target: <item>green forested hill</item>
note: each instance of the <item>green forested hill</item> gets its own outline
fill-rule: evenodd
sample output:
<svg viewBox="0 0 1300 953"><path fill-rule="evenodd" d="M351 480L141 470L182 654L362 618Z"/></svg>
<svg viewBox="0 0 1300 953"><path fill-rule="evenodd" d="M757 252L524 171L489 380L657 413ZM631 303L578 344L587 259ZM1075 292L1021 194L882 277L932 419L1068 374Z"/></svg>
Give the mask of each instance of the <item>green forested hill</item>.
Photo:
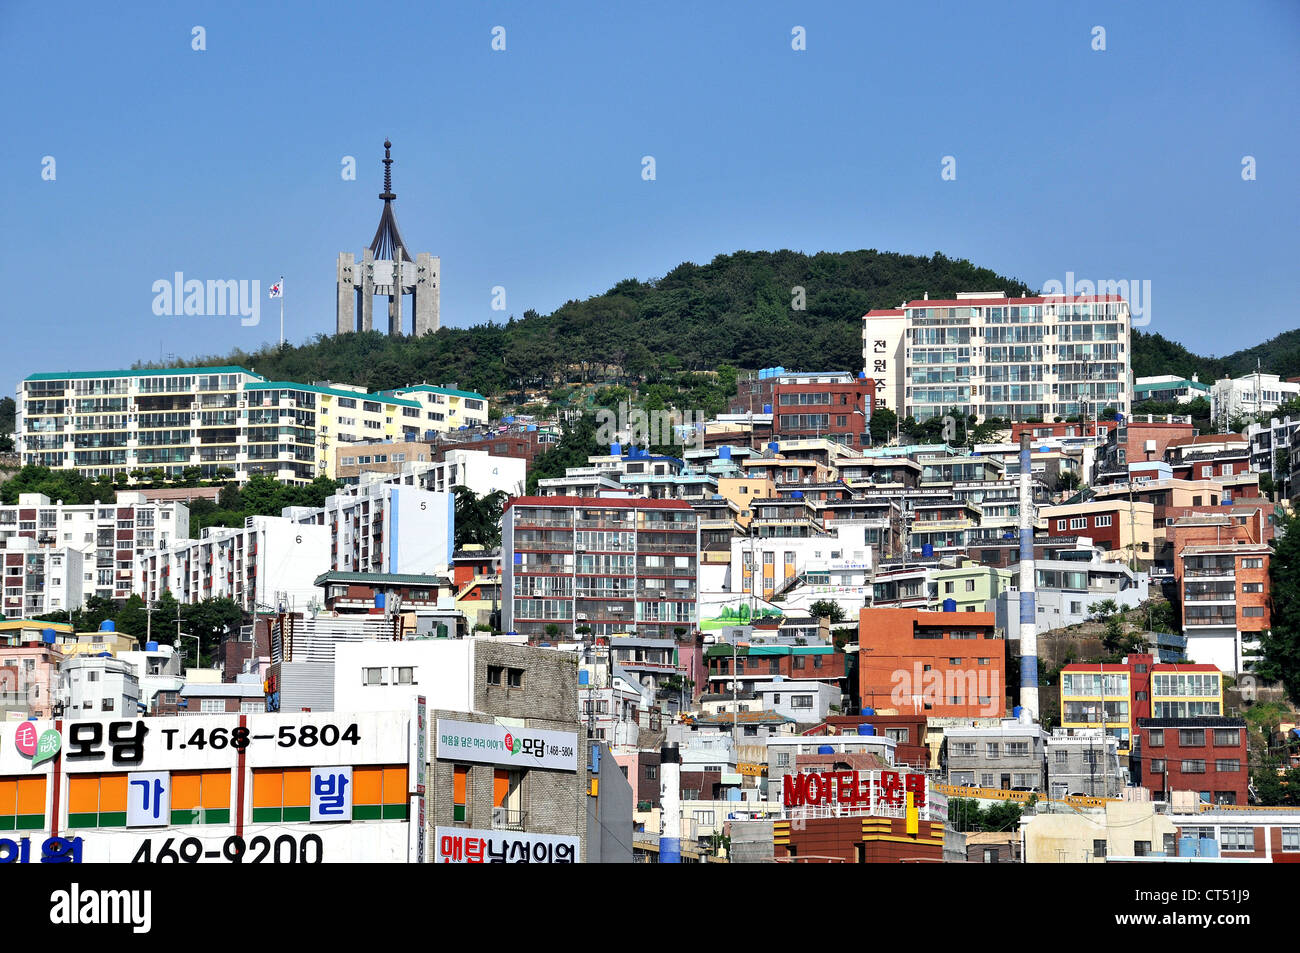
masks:
<svg viewBox="0 0 1300 953"><path fill-rule="evenodd" d="M862 367L861 316L872 308L893 308L928 291L933 298L973 290L1001 290L1015 296L1030 292L1025 283L938 253L931 257L862 250L842 253L744 252L719 256L707 265L683 263L661 278L649 281L625 279L599 297L569 301L548 316L529 311L507 323L443 329L423 338L391 338L378 332L319 337L308 345L201 357L183 363L193 366L239 364L274 379L304 381L330 379L360 384L376 390L422 381L448 383L494 395L522 383L544 383L574 366L591 377L610 375L641 377L662 371L712 369L724 363L748 369L779 365L795 369L856 370ZM796 287L804 289L805 309L792 309ZM332 324L333 315L322 315L321 325Z"/></svg>
<svg viewBox="0 0 1300 953"><path fill-rule="evenodd" d="M543 385L568 375L594 380L612 377L649 378L680 370L712 370L723 364L750 369L779 365L798 370L856 370L862 368L861 316L872 308L891 308L927 293L936 299L964 291L1004 291L1013 296L1032 293L1023 282L936 252L931 258L870 250L806 254L784 251L722 254L706 265L683 263L658 280L624 279L602 295L568 302L546 316L530 310L519 319L464 328L446 328L423 338L391 338L379 332L318 337L306 345L206 356L183 362L189 366L239 364L276 380L342 380L378 390L419 382L450 383L492 395L527 384ZM1205 358L1162 336L1134 330L1133 367L1135 376L1199 373L1201 381L1252 371L1259 356L1264 370L1288 376L1300 375L1300 330L1287 332L1268 342L1223 357ZM804 289L805 308L793 308L796 287ZM333 324L333 315L321 315L321 325Z"/></svg>

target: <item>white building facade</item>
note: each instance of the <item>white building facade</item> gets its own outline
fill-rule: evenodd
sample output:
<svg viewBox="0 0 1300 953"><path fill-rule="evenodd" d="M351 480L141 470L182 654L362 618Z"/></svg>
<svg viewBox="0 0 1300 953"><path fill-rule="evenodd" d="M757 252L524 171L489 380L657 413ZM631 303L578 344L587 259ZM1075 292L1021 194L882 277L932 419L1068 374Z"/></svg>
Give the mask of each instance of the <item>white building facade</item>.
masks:
<svg viewBox="0 0 1300 953"><path fill-rule="evenodd" d="M947 300L913 300L897 311L870 312L863 318L864 371L877 381L877 397L895 401L897 415L922 420L946 415L952 407L982 419L997 417L1016 421L1095 414L1108 407L1127 415L1132 405L1130 322L1129 303L1117 295L1088 295L1009 298L1003 293L969 292Z"/></svg>

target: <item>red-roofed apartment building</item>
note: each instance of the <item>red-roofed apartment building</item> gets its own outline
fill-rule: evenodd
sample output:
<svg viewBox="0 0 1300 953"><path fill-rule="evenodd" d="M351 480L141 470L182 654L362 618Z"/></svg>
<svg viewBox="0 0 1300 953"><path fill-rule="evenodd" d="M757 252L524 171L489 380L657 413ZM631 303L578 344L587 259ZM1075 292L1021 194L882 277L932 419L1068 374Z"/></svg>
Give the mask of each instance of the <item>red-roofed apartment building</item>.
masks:
<svg viewBox="0 0 1300 953"><path fill-rule="evenodd" d="M515 497L506 503L502 519L503 629L532 637L545 637L548 625L556 625L562 635L573 637L584 626L596 637L620 634L654 638L675 638L677 628L693 632L697 626L699 519L691 505L685 501L613 495L591 498L564 496Z"/></svg>
<svg viewBox="0 0 1300 953"><path fill-rule="evenodd" d="M1127 416L1131 406L1130 304L1119 295L1062 295L1010 298L1003 292L965 292L952 299L921 299L904 303L899 309L869 312L863 319L864 372L875 381L876 391L900 417L912 416L919 420L946 415L955 406L962 413L1020 421L1080 415L1096 417L1108 407Z"/></svg>

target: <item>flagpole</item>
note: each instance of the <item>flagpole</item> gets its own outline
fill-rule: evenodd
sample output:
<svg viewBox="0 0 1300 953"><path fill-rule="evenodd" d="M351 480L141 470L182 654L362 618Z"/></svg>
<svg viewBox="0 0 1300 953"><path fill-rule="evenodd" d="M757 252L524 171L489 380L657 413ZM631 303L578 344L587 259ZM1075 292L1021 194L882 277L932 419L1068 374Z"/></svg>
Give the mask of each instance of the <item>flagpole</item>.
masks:
<svg viewBox="0 0 1300 953"><path fill-rule="evenodd" d="M280 347L282 350L284 343L284 307L283 284L283 275L280 282L280 299L281 303L280 312Z"/></svg>

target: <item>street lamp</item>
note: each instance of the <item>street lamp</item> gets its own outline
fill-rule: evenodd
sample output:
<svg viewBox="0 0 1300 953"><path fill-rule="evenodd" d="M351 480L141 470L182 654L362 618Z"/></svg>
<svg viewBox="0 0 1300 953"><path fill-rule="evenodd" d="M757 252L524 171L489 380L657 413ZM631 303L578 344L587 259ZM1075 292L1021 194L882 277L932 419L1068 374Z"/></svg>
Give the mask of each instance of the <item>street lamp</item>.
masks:
<svg viewBox="0 0 1300 953"><path fill-rule="evenodd" d="M184 638L193 639L196 644L196 655L195 668L199 668L201 660L200 655L201 641L199 636L181 632L178 630L178 640ZM184 650L182 645L182 658L184 655Z"/></svg>

